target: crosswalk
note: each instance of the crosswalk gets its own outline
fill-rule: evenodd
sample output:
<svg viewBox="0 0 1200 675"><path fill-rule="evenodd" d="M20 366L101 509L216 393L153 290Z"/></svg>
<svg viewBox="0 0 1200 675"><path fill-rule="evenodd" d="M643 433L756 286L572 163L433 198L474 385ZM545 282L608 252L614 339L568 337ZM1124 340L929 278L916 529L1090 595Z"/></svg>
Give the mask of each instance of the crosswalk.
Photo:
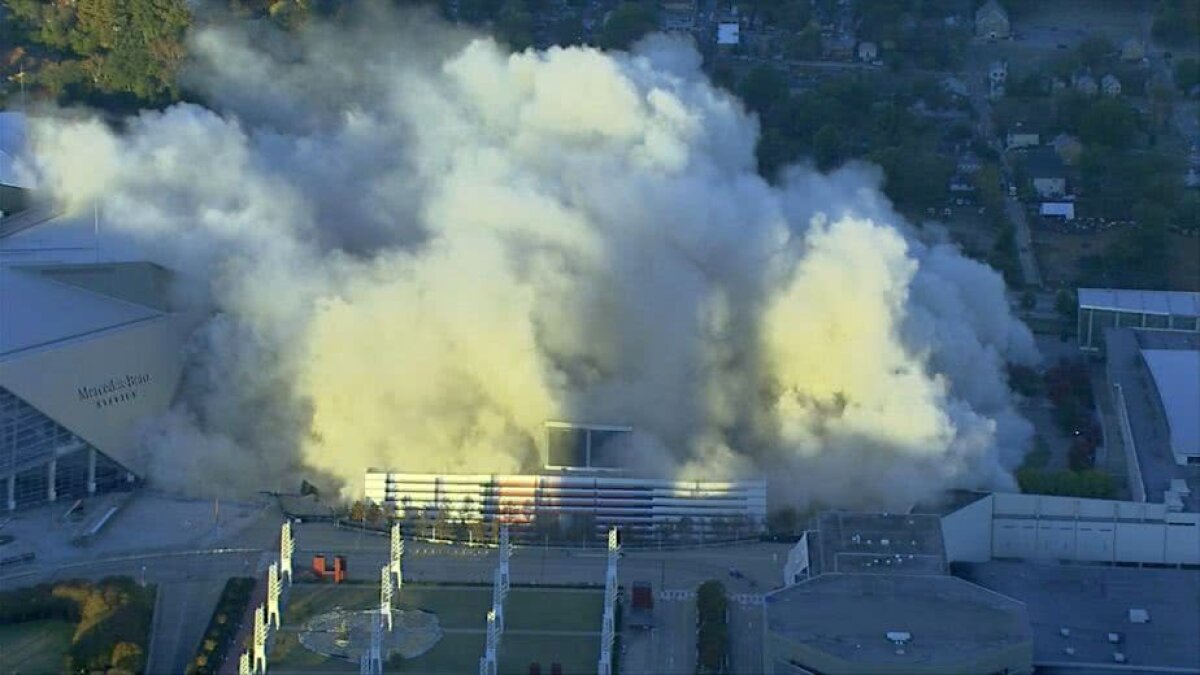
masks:
<svg viewBox="0 0 1200 675"><path fill-rule="evenodd" d="M697 593L693 590L671 589L664 589L657 592L657 598L662 601L694 601ZM739 593L729 595L730 600L740 605L747 606L755 606L762 605L765 597L761 594Z"/></svg>

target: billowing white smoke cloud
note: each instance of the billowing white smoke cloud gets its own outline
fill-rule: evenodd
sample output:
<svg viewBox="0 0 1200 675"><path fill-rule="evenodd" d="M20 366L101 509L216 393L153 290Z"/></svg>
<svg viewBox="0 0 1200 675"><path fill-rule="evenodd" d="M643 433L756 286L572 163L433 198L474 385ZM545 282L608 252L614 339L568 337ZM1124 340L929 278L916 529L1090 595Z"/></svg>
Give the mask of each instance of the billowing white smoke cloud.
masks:
<svg viewBox="0 0 1200 675"><path fill-rule="evenodd" d="M776 188L754 174L757 125L736 100L705 80L693 49L681 42L653 37L628 54L569 48L510 55L491 41L452 32L426 20L373 15L350 27L316 27L288 45L229 29L207 28L194 36L192 82L214 108L183 105L131 119L120 134L89 121L44 122L35 134L43 179L65 201L82 206L101 194L108 222L199 285L190 298L216 310L196 339L183 401L147 438L154 480L195 489L238 491L295 485L296 476L319 473L355 492L368 465L411 471L518 471L536 464L546 419L629 423L639 430L625 453L638 468L690 476L771 474L799 500L845 505L899 506L949 487L1006 486L1031 433L1011 403L1003 364L1035 359L1031 336L1008 312L999 276L943 244L922 243L880 196L878 171L857 165L826 175L795 167Z"/></svg>

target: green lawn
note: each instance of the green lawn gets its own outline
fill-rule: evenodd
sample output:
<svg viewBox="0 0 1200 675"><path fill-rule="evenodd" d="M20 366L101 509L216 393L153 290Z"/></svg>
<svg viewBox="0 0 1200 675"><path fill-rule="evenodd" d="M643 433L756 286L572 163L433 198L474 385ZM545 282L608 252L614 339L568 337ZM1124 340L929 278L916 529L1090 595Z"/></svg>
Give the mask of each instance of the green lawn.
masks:
<svg viewBox="0 0 1200 675"><path fill-rule="evenodd" d="M11 673L59 673L63 671L64 654L69 646L76 626L66 621L45 620L0 626L0 673L7 675Z"/></svg>
<svg viewBox="0 0 1200 675"><path fill-rule="evenodd" d="M541 662L543 672L549 673L551 663L560 662L567 673L594 672L598 655L602 592L589 590L512 588L506 601L506 631L501 644L500 670L504 673L527 673L530 662ZM439 674L476 672L484 648L485 615L491 604L491 589L486 587L450 587L410 584L403 587L396 597L396 606L403 609L421 609L436 614L445 634L426 654L384 669L388 672ZM284 626L277 639L271 657L273 673L355 672L358 665L338 660L327 660L300 645L295 630L312 616L340 607L347 609L367 609L377 606L378 586L301 584L291 587L289 603L284 612ZM538 634L542 631L584 632L580 635Z"/></svg>

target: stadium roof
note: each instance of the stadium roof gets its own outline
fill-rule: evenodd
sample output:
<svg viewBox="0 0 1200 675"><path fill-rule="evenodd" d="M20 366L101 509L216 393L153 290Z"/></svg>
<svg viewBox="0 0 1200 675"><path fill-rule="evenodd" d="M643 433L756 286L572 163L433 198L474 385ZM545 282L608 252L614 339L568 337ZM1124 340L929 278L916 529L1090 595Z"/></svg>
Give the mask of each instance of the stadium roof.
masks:
<svg viewBox="0 0 1200 675"><path fill-rule="evenodd" d="M1000 654L1025 653L1026 664L1032 656L1032 633L1023 603L963 580L948 575L915 575L823 574L766 596L767 625L773 637L791 641L805 656L803 666L829 672L934 672L947 669L957 672L976 672L979 665ZM888 633L907 633L910 637L900 648L888 637Z"/></svg>
<svg viewBox="0 0 1200 675"><path fill-rule="evenodd" d="M150 263L101 263L88 265L0 265L0 360L27 350L48 346L159 317L165 312L168 272Z"/></svg>
<svg viewBox="0 0 1200 675"><path fill-rule="evenodd" d="M0 111L0 185L7 185L25 188L33 188L32 184L28 181L26 176L19 176L16 168L16 159L24 151L26 132L26 120L24 114L11 111Z"/></svg>
<svg viewBox="0 0 1200 675"><path fill-rule="evenodd" d="M1153 378L1166 414L1172 449L1178 461L1184 456L1200 456L1200 417L1197 413L1200 408L1200 351L1150 349L1141 351Z"/></svg>
<svg viewBox="0 0 1200 675"><path fill-rule="evenodd" d="M1078 291L1078 304L1082 308L1169 315L1200 317L1200 292L1163 291L1081 288Z"/></svg>

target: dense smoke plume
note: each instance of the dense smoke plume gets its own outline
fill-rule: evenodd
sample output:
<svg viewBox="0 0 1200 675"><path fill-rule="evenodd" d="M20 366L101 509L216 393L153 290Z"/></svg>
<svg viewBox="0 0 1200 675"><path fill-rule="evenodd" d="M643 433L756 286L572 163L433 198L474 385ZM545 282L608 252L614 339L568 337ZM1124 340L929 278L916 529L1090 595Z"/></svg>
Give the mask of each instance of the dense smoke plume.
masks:
<svg viewBox="0 0 1200 675"><path fill-rule="evenodd" d="M1000 276L904 224L879 192L880 172L858 164L827 174L796 166L774 187L755 174L756 123L735 98L709 83L690 44L654 36L626 54L576 48L511 54L489 39L460 33L421 17L372 14L348 26L314 26L285 43L250 28L209 27L193 35L191 85L212 107L183 104L130 119L119 133L89 120L43 122L35 133L42 180L67 204L82 208L100 195L107 226L192 281L186 299L213 312L195 338L181 403L145 437L153 481L170 486L234 492L290 486L315 473L356 493L368 465L408 471L516 472L537 465L547 419L630 424L638 430L624 454L637 467L691 478L770 474L802 502L897 507L949 487L1005 487L1029 440L1030 428L1013 409L1004 363L1036 359L1030 334L1008 311Z"/></svg>

